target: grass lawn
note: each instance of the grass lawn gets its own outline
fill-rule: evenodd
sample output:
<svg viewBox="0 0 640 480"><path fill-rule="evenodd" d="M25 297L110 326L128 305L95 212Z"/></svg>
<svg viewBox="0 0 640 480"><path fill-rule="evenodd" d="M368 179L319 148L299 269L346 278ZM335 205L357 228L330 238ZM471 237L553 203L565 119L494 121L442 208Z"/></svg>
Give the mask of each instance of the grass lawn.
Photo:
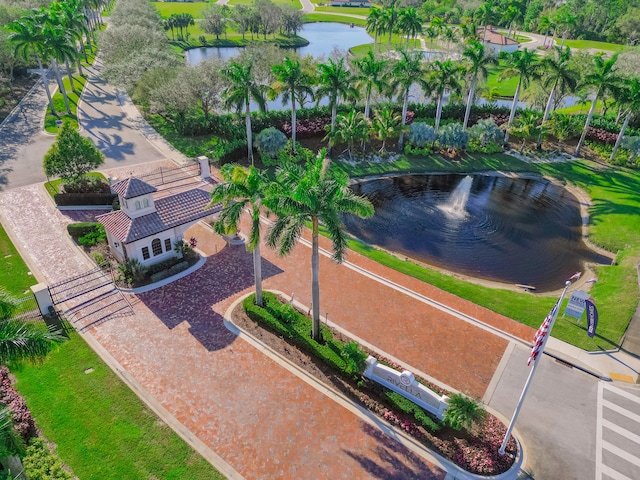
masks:
<svg viewBox="0 0 640 480"><path fill-rule="evenodd" d="M355 25L364 27L366 24L366 19L362 19L340 15L328 14L320 14L314 13L312 14L308 14L303 17L304 23L321 22L333 22L340 23L349 24L353 23Z"/></svg>
<svg viewBox="0 0 640 480"><path fill-rule="evenodd" d="M302 6L299 0L272 0L274 4L282 6L290 6L296 9L302 9ZM229 0L228 5L232 6L239 5L245 5L250 6L254 4L254 0Z"/></svg>
<svg viewBox="0 0 640 480"><path fill-rule="evenodd" d="M572 114L577 114L582 113L587 114L591 105L592 101L590 100L581 104L577 104L572 106L555 110L555 112L561 113ZM596 108L595 112L597 113L602 111L602 101L598 100L596 104Z"/></svg>
<svg viewBox="0 0 640 480"><path fill-rule="evenodd" d="M379 38L377 44L376 53L380 53L392 50L396 50L399 48L403 48L407 45L406 40L395 35L392 39L392 44L389 45L386 38ZM374 51L374 43L366 43L368 44L359 45L350 49L351 53L357 57L365 56L370 51ZM411 39L408 43L409 49L416 48L420 48L420 41L417 39Z"/></svg>
<svg viewBox="0 0 640 480"><path fill-rule="evenodd" d="M38 282L29 272L28 268L20 256L1 224L0 225L0 285L13 295L19 297L29 290L29 288Z"/></svg>
<svg viewBox="0 0 640 480"><path fill-rule="evenodd" d="M502 97L513 97L519 80L518 76L513 77L508 79L500 80L500 76L506 68L505 63L501 62L496 66L492 66L487 69L489 73L486 84L487 90L489 90L494 87L497 89L497 96Z"/></svg>
<svg viewBox="0 0 640 480"><path fill-rule="evenodd" d="M212 3L204 2L150 2L159 12L163 18L167 18L173 14L184 13L190 13L195 19L202 18L201 12Z"/></svg>
<svg viewBox="0 0 640 480"><path fill-rule="evenodd" d="M587 350L611 349L617 346L638 303L638 291L635 266L640 259L640 199L635 193L640 187L640 173L625 170L603 169L595 164L583 162L537 165L526 163L505 155L473 154L453 163L438 156L402 158L390 164L360 164L356 166L341 165L350 175L357 176L398 172L414 173L427 172L462 172L467 173L491 170L541 173L574 183L587 191L593 200L594 206L591 210L590 239L596 244L618 254L618 263L613 266L596 268L599 281L590 291L597 302L601 320L596 337L591 340L586 334L584 320L580 326L571 318L558 318L552 336ZM483 287L422 267L355 240L351 240L349 246L356 251L384 264L535 328L539 326L554 303L554 298Z"/></svg>
<svg viewBox="0 0 640 480"><path fill-rule="evenodd" d="M40 365L10 366L18 381L16 387L24 397L37 423L48 440L56 444L58 454L79 478L95 478L104 480L139 479L208 480L225 478L193 450L151 411L142 402L91 349L76 332ZM91 368L92 373L84 373Z"/></svg>
<svg viewBox="0 0 640 480"><path fill-rule="evenodd" d="M50 108L47 109L44 126L46 131L50 133L57 134L59 129L56 121L70 122L75 129L79 128L77 117L77 107L80 96L86 82L86 77L77 75L74 75L73 78L77 93L74 93L71 89L71 85L67 76L63 77L63 81L67 94L71 111L71 114L66 113L66 108L63 95L58 89L53 96L53 102L58 116L52 114Z"/></svg>
<svg viewBox="0 0 640 480"><path fill-rule="evenodd" d="M615 44L611 43L595 41L587 40L565 40L565 45L572 48L585 49L590 49L605 50L615 52L620 52L626 48L624 45ZM561 43L561 39L556 39L556 43L559 45Z"/></svg>

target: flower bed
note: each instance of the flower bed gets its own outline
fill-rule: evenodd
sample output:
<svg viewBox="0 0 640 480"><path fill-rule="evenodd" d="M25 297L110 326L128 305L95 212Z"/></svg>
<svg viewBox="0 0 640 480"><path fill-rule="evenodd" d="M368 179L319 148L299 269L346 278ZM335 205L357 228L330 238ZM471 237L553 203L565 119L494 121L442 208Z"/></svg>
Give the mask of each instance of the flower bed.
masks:
<svg viewBox="0 0 640 480"><path fill-rule="evenodd" d="M507 427L488 413L484 421L474 424L469 428L456 430L445 422L439 420L410 401L361 375L361 369L353 367L358 363L357 344L322 325L322 343L311 340L311 322L307 317L288 305L283 305L273 293L264 292L264 308L255 306L253 294L243 301L243 310L237 309L232 317L235 323L320 380L344 394L415 438L428 448L436 452L469 472L485 475L497 475L509 469L513 463L517 448L512 436L507 447L507 455L501 456L497 453ZM401 371L403 367L370 351L366 351L361 355L360 361L368 354L375 356L380 362ZM440 394L451 394L416 376L417 381Z"/></svg>

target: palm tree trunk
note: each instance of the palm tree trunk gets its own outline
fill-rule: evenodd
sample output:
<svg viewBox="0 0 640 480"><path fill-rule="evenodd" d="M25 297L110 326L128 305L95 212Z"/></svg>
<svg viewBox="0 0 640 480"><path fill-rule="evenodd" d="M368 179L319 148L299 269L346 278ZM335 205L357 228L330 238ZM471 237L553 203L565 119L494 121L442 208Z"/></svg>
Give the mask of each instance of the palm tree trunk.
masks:
<svg viewBox="0 0 640 480"><path fill-rule="evenodd" d="M41 59L39 55L36 56L38 62L43 84L48 100L51 111L53 115L57 116L57 113L54 107L50 90L49 88L47 74L43 67Z"/></svg>
<svg viewBox="0 0 640 480"><path fill-rule="evenodd" d="M555 83L550 93L546 106L541 123L542 128L547 120L550 113L556 86ZM538 137L537 144L537 149L540 149L542 144L542 131Z"/></svg>
<svg viewBox="0 0 640 480"><path fill-rule="evenodd" d="M545 31L545 35L543 41L543 48L546 48L547 39L548 37L548 33L549 29L548 29Z"/></svg>
<svg viewBox="0 0 640 480"><path fill-rule="evenodd" d="M509 134L509 129L512 125L514 120L519 96L521 87L522 79L520 79L518 83L516 91L514 96L513 101L506 132L505 131L504 146L508 146Z"/></svg>
<svg viewBox="0 0 640 480"><path fill-rule="evenodd" d="M76 63L79 73L80 76L83 76L84 74L82 70L81 63L79 55L77 58L76 56Z"/></svg>
<svg viewBox="0 0 640 480"><path fill-rule="evenodd" d="M629 111L622 126L617 138L611 155L610 160L613 161L620 144L633 113L632 111Z"/></svg>
<svg viewBox="0 0 640 480"><path fill-rule="evenodd" d="M248 150L248 158L250 159L252 167L254 164L254 160L252 146L251 118L250 113L250 104L247 98L246 105L246 114L245 118Z"/></svg>
<svg viewBox="0 0 640 480"><path fill-rule="evenodd" d="M580 156L580 151L586 137L587 132L595 110L598 98L599 92L597 92L595 98L594 98L587 117L584 128L574 154L576 156Z"/></svg>
<svg viewBox="0 0 640 480"><path fill-rule="evenodd" d="M262 278L261 261L260 246L260 242L258 242L255 247L253 251L253 255L254 277L256 294L255 295L255 301L256 305L261 306L263 305L262 292Z"/></svg>
<svg viewBox="0 0 640 480"><path fill-rule="evenodd" d="M408 103L409 89L407 89L404 96L401 121L402 121L402 125L406 125L406 120L408 107ZM401 132L400 135L398 143L398 147L399 151L402 151L403 147L404 137L404 132Z"/></svg>
<svg viewBox="0 0 640 480"><path fill-rule="evenodd" d="M316 341L321 341L320 328L319 288L319 262L318 219L317 217L313 217L312 222L312 303L312 338Z"/></svg>
<svg viewBox="0 0 640 480"><path fill-rule="evenodd" d="M296 121L297 123L296 117L295 94L293 88L292 89L291 95L292 115L292 152L295 156L296 144Z"/></svg>
<svg viewBox="0 0 640 480"><path fill-rule="evenodd" d="M69 62L67 58L65 61L65 65L67 69L67 73L69 81L71 86L72 92L77 94L77 91L75 87L75 83L73 78L72 71L72 70Z"/></svg>
<svg viewBox="0 0 640 480"><path fill-rule="evenodd" d="M474 96L477 77L474 76L470 87L468 100L463 124L463 129L466 130L467 128L470 115L471 107L473 103Z"/></svg>
<svg viewBox="0 0 640 480"><path fill-rule="evenodd" d="M438 102L436 114L434 133L437 138L440 123L442 110L442 106L444 94L444 92L443 92L439 95L438 100Z"/></svg>
<svg viewBox="0 0 640 480"><path fill-rule="evenodd" d="M372 89L371 85L369 85L367 91L367 92L364 115L366 119L368 119L370 114L370 101L371 97Z"/></svg>
<svg viewBox="0 0 640 480"><path fill-rule="evenodd" d="M328 149L328 155L330 155L332 150L336 119L337 115L337 99L336 97L332 103L331 126L331 131L330 129L331 135L329 140Z"/></svg>
<svg viewBox="0 0 640 480"><path fill-rule="evenodd" d="M64 99L66 109L68 114L71 114L70 106L67 94L60 72L57 61L58 60L52 59L52 63L59 87Z"/></svg>

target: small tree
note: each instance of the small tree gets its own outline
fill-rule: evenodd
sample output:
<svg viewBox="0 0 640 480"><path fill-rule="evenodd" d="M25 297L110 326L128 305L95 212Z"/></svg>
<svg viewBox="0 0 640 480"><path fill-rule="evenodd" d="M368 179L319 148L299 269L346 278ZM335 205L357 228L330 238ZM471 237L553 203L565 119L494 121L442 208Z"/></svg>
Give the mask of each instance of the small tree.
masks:
<svg viewBox="0 0 640 480"><path fill-rule="evenodd" d="M436 138L434 128L430 126L423 122L413 122L409 127L408 141L412 146L417 148L421 148L428 144L432 144Z"/></svg>
<svg viewBox="0 0 640 480"><path fill-rule="evenodd" d="M256 146L260 153L270 159L274 159L278 154L287 144L287 139L286 135L275 127L270 127L261 131L256 137Z"/></svg>
<svg viewBox="0 0 640 480"><path fill-rule="evenodd" d="M45 155L43 164L45 173L48 177L53 176L59 176L66 182L73 184L79 182L82 177L99 166L104 163L104 155L95 146L90 140L80 135L80 133L73 128L70 123L65 122L62 127L57 137L56 141Z"/></svg>

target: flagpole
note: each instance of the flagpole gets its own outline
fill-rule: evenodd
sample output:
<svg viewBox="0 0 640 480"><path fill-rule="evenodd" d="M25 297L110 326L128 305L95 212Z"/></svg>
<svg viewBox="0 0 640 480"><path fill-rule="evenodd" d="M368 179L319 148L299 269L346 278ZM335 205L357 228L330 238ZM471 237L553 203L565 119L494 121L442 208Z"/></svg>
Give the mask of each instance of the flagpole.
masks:
<svg viewBox="0 0 640 480"><path fill-rule="evenodd" d="M561 304L568 288L571 284L571 281L566 281L565 286L561 294L557 303L558 307L552 317L547 334L544 339L539 352L534 361L534 364L529 374L508 428L505 434L503 441L499 450L499 455L505 455L506 447L510 437L528 389L537 367L539 361L542 356L547 341L551 334L552 329L561 307Z"/></svg>

